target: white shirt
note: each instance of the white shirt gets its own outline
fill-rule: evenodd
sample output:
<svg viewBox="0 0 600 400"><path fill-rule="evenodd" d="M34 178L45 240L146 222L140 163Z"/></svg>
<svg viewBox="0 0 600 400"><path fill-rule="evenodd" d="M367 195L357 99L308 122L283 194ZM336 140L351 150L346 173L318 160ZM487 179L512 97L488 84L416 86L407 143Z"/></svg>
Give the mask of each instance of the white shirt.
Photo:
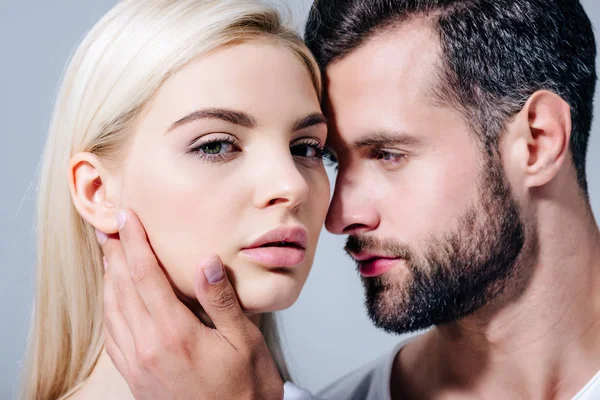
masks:
<svg viewBox="0 0 600 400"><path fill-rule="evenodd" d="M390 380L393 364L397 354L413 337L406 340L397 345L391 352L367 364L334 382L319 393L316 398L321 400L390 400ZM600 400L600 371L571 399L574 400ZM313 400L316 399L306 391L301 391L295 387L285 387L285 393L284 400ZM288 398L288 390L292 394ZM294 390L293 394L290 390Z"/></svg>

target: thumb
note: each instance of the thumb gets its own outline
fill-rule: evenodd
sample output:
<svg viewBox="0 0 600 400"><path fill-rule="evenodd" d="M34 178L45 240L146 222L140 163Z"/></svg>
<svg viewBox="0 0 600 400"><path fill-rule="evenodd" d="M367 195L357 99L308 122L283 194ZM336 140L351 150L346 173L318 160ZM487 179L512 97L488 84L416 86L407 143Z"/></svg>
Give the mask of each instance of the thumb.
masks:
<svg viewBox="0 0 600 400"><path fill-rule="evenodd" d="M195 293L198 300L206 313L211 319L217 330L229 340L235 340L235 334L242 336L246 329L247 324L249 320L242 311L235 292L226 274L220 258L216 255L211 257L201 264L196 272L195 285Z"/></svg>

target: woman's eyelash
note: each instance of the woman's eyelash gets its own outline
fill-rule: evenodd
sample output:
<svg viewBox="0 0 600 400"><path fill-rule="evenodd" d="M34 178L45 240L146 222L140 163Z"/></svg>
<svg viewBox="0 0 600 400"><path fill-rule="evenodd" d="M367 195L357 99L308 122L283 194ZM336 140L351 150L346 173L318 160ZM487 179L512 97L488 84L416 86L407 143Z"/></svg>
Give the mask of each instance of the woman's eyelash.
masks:
<svg viewBox="0 0 600 400"><path fill-rule="evenodd" d="M234 152L240 151L236 141L230 137L221 137L212 139L196 144L189 149L189 153L193 154L198 157L202 159L206 159L210 161L219 161L231 156L230 155L231 152L225 153L220 153L221 147L223 145L227 145L231 147ZM220 145L217 154L211 154L207 151L210 147L210 146Z"/></svg>
<svg viewBox="0 0 600 400"><path fill-rule="evenodd" d="M301 156L297 155L297 156L314 160L318 160L320 161L325 158L326 151L323 147L319 142L307 139L308 140L302 140L291 145L289 149L292 149L292 155L294 153L293 149L302 147L306 147L311 148L316 153L312 155Z"/></svg>
<svg viewBox="0 0 600 400"><path fill-rule="evenodd" d="M208 161L221 161L233 157L232 153L241 152L239 144L234 138L228 137L216 137L199 143L195 142L187 152L201 159ZM332 160L332 153L326 149L317 141L306 139L290 144L290 151L292 156L312 161Z"/></svg>

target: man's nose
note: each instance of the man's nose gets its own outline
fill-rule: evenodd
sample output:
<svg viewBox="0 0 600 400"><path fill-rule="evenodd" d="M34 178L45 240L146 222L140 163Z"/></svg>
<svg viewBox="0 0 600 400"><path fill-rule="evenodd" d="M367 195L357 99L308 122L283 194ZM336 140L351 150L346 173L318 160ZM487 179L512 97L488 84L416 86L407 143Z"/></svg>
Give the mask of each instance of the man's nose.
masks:
<svg viewBox="0 0 600 400"><path fill-rule="evenodd" d="M334 234L353 234L362 233L376 229L380 221L376 206L369 199L369 188L360 184L361 180L359 176L348 176L349 171L345 173L340 170L336 181L335 188L326 220L325 226L328 231Z"/></svg>

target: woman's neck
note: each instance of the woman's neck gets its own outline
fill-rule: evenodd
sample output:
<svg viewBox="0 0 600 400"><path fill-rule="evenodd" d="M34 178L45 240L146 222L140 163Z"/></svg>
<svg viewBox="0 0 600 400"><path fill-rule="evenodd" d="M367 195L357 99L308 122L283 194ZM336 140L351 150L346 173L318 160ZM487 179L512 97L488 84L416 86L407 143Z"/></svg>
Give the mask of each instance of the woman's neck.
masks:
<svg viewBox="0 0 600 400"><path fill-rule="evenodd" d="M80 389L75 392L70 398L72 400L102 400L108 398L118 400L135 400L126 381L114 364L104 348L103 349L92 372ZM213 327L212 320L202 311L194 312L202 322L208 326ZM247 316L256 326L260 327L261 314L253 314Z"/></svg>
<svg viewBox="0 0 600 400"><path fill-rule="evenodd" d="M98 400L108 398L118 400L135 400L133 395L130 390L127 383L110 358L103 348L95 367L92 372L83 385L78 391L73 394L70 400Z"/></svg>

